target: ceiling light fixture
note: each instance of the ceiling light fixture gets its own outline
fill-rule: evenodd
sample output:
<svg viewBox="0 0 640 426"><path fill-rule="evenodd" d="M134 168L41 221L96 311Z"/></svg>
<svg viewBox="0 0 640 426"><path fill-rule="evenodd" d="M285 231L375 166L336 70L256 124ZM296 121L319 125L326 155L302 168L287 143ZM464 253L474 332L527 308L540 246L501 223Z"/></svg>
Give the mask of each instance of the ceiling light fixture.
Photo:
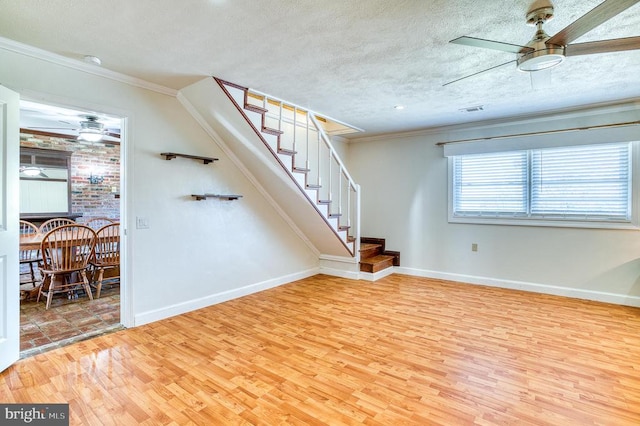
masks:
<svg viewBox="0 0 640 426"><path fill-rule="evenodd" d="M22 167L20 171L22 173L27 176L32 177L34 177L40 175L42 171L42 169L38 167L34 167L33 166L29 167Z"/></svg>
<svg viewBox="0 0 640 426"><path fill-rule="evenodd" d="M90 142L97 142L101 140L103 136L103 131L104 125L97 121L97 117L93 116L86 116L87 120L80 122L81 127L79 133L78 140L82 140Z"/></svg>
<svg viewBox="0 0 640 426"><path fill-rule="evenodd" d="M85 55L83 59L85 63L86 62L95 65L99 66L101 65L101 61L98 57L90 55Z"/></svg>
<svg viewBox="0 0 640 426"><path fill-rule="evenodd" d="M556 66L563 62L565 58L565 54L563 46L547 43L550 37L545 32L542 27L544 23L553 18L553 7L544 7L533 10L527 14L527 24L537 26L537 30L532 40L525 46L534 50L523 53L517 60L517 69L526 72L533 72L551 68Z"/></svg>
<svg viewBox="0 0 640 426"><path fill-rule="evenodd" d="M518 70L526 72L533 72L548 69L556 66L563 62L565 58L562 47L554 48L556 47L550 47L536 50L528 54L521 56L517 61L517 66Z"/></svg>

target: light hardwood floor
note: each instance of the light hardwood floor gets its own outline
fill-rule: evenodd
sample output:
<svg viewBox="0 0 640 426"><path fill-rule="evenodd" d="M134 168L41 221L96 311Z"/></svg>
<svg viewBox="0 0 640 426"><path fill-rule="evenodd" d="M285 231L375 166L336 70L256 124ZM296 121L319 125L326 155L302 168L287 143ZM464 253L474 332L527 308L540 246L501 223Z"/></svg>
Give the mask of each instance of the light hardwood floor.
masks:
<svg viewBox="0 0 640 426"><path fill-rule="evenodd" d="M405 276L395 274L373 283L320 275L249 296L151 324L102 336L19 361L0 376L0 402L70 402L71 424L156 425L280 424L459 425L473 424L528 425L640 425L640 309L544 295Z"/></svg>

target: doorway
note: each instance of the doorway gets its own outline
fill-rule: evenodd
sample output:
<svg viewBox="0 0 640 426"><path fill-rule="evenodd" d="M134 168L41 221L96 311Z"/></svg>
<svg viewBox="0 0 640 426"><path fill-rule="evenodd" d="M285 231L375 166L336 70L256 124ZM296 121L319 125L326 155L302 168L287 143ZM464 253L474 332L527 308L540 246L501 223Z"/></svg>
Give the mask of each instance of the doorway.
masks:
<svg viewBox="0 0 640 426"><path fill-rule="evenodd" d="M66 218L95 228L96 219L107 219L120 224L123 210L120 196L122 191L123 118L98 111L50 105L38 102L20 101L20 218L37 226L54 217ZM34 278L29 265L21 264L20 305L20 356L25 357L122 328L120 295L122 290L120 268L109 271L102 285L100 298L91 301L82 288L72 293L55 295L48 310L41 298L38 303L37 298L42 277L36 269ZM29 169L39 170L38 176L24 174ZM58 159L66 156L68 160L64 162Z"/></svg>

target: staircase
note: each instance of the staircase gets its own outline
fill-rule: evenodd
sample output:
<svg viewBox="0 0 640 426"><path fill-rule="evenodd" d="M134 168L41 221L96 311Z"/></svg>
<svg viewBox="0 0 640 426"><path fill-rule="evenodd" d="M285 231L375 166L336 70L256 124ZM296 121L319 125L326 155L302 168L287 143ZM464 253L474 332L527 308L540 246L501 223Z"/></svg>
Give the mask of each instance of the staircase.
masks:
<svg viewBox="0 0 640 426"><path fill-rule="evenodd" d="M400 266L400 253L395 251L387 251L385 248L385 239L377 238L362 237L360 247L360 272L376 273L391 267L394 266Z"/></svg>
<svg viewBox="0 0 640 426"><path fill-rule="evenodd" d="M241 163L254 180L275 203L278 208L316 249L320 255L351 258L357 258L359 251L359 186L353 181L330 141L328 133L337 134L354 129L304 108L257 91L215 78L207 79L181 90L179 98L202 125L208 128L219 144Z"/></svg>

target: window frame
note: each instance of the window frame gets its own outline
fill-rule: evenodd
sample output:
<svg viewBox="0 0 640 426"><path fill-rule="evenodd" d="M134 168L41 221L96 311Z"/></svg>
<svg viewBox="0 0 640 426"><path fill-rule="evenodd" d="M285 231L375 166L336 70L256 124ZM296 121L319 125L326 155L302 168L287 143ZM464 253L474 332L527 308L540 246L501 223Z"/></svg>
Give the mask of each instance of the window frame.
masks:
<svg viewBox="0 0 640 426"><path fill-rule="evenodd" d="M640 164L640 141L632 141L629 169L630 220L619 220L595 218L591 219L583 219L569 218L571 219L531 217L529 212L524 216L488 215L454 215L454 156L448 156L448 223L503 225L578 228L605 229L640 229L640 209L638 193L640 189L640 176L638 172ZM527 179L528 191L530 191L531 183L531 173L529 169ZM530 199L526 202L530 205Z"/></svg>
<svg viewBox="0 0 640 426"><path fill-rule="evenodd" d="M72 151L65 151L33 147L20 147L20 166L31 167L38 167L42 169L57 169L65 172L66 178L60 178L56 179L48 178L19 176L19 182L58 182L66 185L66 196L64 201L66 201L66 211L20 211L20 218L31 219L43 216L61 216L70 215L72 211L72 192L71 163Z"/></svg>

